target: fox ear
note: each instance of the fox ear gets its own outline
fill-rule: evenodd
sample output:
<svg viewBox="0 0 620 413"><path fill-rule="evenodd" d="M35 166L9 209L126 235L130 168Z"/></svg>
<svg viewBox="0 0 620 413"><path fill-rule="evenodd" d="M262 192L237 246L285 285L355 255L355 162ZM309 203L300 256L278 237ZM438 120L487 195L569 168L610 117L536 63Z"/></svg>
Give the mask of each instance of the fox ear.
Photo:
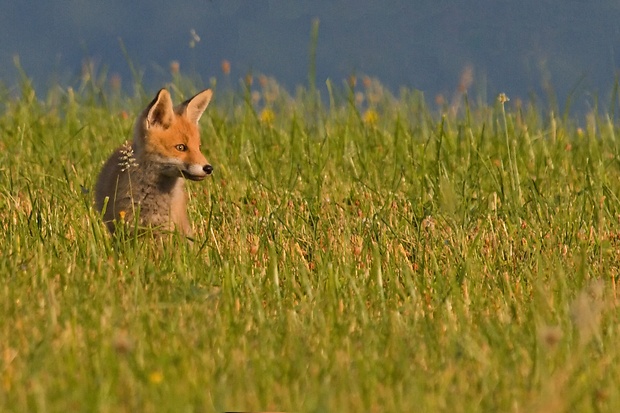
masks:
<svg viewBox="0 0 620 413"><path fill-rule="evenodd" d="M197 124L200 118L207 107L212 97L212 91L208 89L201 92L179 105L177 109L179 113L186 117L190 122Z"/></svg>
<svg viewBox="0 0 620 413"><path fill-rule="evenodd" d="M161 89L154 100L149 104L146 119L146 126L148 130L153 126L157 125L165 129L169 127L173 120L174 112L171 97L169 93L166 89Z"/></svg>

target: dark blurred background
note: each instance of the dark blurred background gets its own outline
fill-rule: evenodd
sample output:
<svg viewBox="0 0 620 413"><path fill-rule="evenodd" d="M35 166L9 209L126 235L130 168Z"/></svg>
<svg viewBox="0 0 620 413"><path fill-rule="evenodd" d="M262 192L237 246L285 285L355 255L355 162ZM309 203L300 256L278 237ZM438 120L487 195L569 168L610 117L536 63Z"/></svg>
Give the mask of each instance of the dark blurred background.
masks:
<svg viewBox="0 0 620 413"><path fill-rule="evenodd" d="M319 19L316 80L320 87L327 78L340 85L350 74L374 76L396 94L401 86L422 90L430 100L440 93L451 94L458 88L465 67L473 68L473 82L470 93L489 101L501 91L512 97L546 96L551 86L560 101L570 98L574 101L608 103L620 59L620 2L603 0L315 0L177 0L169 2L147 1L54 0L25 2L2 0L0 18L0 82L12 88L18 78L13 61L17 54L26 73L40 91L55 83L70 84L78 79L84 62L91 61L109 74L121 78L123 87L130 88L132 84L130 66L121 46L122 41L130 60L139 70L146 89L154 89L170 79L170 61L179 61L181 70L199 77L207 84L210 77L222 78L221 61L228 60L231 65L231 78L238 79L250 72L273 76L290 90L308 82L309 54L312 20Z"/></svg>

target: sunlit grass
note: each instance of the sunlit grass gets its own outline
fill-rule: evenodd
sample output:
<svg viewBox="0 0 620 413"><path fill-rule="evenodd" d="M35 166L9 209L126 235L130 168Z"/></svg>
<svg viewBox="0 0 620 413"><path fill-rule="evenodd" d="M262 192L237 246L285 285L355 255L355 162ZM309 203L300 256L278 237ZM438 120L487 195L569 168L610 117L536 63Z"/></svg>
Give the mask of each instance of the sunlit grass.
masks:
<svg viewBox="0 0 620 413"><path fill-rule="evenodd" d="M405 90L395 97L375 79L350 80L341 87L328 83L328 106L302 87L292 96L269 78L240 82L239 91L215 87L215 100L201 121L204 153L216 169L212 179L188 185L196 241L191 245L175 237L127 239L109 236L92 204L92 188L99 169L112 150L130 138L133 118L152 96L126 96L119 90L108 90L102 77L92 76L76 91L55 86L46 96L36 96L25 78L18 98L6 95L0 120L0 273L0 411L262 411L617 411L620 407L620 356L616 286L620 248L620 166L616 124L605 115L590 114L583 125L526 102L497 101L488 106L471 106L466 98L447 109L429 109L421 93ZM193 86L177 72L169 88L180 98L190 96Z"/></svg>

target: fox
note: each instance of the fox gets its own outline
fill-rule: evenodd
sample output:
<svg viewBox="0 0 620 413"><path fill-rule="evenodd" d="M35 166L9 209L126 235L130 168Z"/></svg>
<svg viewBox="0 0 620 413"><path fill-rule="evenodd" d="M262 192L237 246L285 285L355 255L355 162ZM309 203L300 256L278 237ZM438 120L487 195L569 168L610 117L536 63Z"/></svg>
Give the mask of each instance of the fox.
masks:
<svg viewBox="0 0 620 413"><path fill-rule="evenodd" d="M140 227L152 228L158 231L177 231L190 240L193 232L188 218L187 211L188 196L185 190L185 180L201 181L213 173L213 168L201 151L201 142L198 122L212 98L212 91L207 89L197 94L179 105L174 106L169 92L163 88L137 118L134 124L133 141L117 148L104 164L98 176L95 187L95 204L99 212L103 214L103 220L112 235L122 222L137 222Z"/></svg>

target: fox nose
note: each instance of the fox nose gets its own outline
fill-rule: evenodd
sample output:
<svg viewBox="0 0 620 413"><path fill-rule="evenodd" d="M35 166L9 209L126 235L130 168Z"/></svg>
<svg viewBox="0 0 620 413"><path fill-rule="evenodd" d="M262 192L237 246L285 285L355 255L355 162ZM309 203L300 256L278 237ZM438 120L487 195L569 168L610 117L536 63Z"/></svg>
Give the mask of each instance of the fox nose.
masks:
<svg viewBox="0 0 620 413"><path fill-rule="evenodd" d="M203 171L208 175L210 175L213 171L213 167L210 165L208 164L203 167Z"/></svg>

